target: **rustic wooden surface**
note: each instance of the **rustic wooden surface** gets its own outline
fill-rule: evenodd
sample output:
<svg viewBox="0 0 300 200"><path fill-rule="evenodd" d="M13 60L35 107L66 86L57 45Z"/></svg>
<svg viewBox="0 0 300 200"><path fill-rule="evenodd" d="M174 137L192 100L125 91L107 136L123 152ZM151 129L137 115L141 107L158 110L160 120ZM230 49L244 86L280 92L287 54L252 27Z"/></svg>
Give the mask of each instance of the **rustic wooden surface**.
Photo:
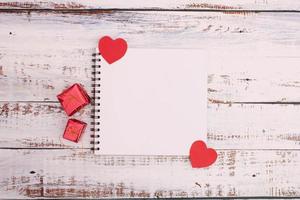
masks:
<svg viewBox="0 0 300 200"><path fill-rule="evenodd" d="M0 0L0 198L68 198L81 197L96 198L149 197L157 198L166 197L279 197L300 197L300 124L298 119L300 115L300 1L258 0L175 0L120 1L114 0L95 1L75 0L33 0L21 1ZM201 48L210 52L211 67L209 71L208 94L208 144L217 149L219 157L215 165L207 169L191 169L187 156L95 156L90 151L90 133L86 132L80 143L76 145L61 139L61 135L67 119L56 99L56 94L72 83L80 82L90 91L91 55L99 36L105 34L125 38L132 47L145 48L149 47L164 48ZM89 122L90 107L78 112L75 117Z"/></svg>

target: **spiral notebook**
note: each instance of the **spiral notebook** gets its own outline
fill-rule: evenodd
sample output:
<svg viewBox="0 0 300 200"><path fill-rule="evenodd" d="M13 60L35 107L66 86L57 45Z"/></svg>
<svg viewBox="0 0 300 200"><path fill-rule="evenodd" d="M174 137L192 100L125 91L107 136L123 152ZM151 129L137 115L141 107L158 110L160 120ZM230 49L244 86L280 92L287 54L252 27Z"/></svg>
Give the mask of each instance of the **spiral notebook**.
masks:
<svg viewBox="0 0 300 200"><path fill-rule="evenodd" d="M188 155L190 146L194 141L199 140L206 141L207 133L207 118L206 114L207 106L207 53L201 50L187 49L139 49L129 48L125 56L117 62L110 65L103 59L98 51L94 54L93 76L94 96L93 122L92 123L94 133L93 139L95 154L118 155Z"/></svg>

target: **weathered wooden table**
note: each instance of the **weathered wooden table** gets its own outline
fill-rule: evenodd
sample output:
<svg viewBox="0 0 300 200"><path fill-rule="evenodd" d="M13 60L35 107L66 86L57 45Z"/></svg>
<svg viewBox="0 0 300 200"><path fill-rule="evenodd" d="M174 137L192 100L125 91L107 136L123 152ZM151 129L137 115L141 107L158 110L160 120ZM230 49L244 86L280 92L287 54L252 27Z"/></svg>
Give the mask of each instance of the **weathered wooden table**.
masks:
<svg viewBox="0 0 300 200"><path fill-rule="evenodd" d="M90 198L151 197L300 197L300 44L300 1L256 0L175 0L120 1L114 0L93 1L77 0L17 0L13 2L9 0L0 0L0 194L1 198L57 197L61 198L86 197ZM80 82L90 91L91 55L94 51L100 34L126 38L132 47L179 48L201 48L211 52L208 88L208 145L217 149L219 156L216 164L207 169L192 169L186 156L95 156L90 150L90 133L86 133L78 145L62 140L61 136L67 119L55 96L63 89L74 82ZM90 109L86 108L75 116L89 123Z"/></svg>

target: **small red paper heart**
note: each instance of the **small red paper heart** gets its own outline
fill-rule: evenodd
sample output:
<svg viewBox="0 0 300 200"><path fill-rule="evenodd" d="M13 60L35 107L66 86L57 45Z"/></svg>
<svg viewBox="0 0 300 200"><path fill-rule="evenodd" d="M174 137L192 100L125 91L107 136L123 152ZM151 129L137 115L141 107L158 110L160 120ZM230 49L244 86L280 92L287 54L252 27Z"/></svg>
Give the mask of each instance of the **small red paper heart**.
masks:
<svg viewBox="0 0 300 200"><path fill-rule="evenodd" d="M109 36L103 36L99 41L98 45L99 51L104 59L110 64L114 63L115 62L124 56L127 50L127 44L125 40L121 38L117 38L116 40L111 39Z"/></svg>
<svg viewBox="0 0 300 200"><path fill-rule="evenodd" d="M190 160L193 168L202 168L207 167L211 165L216 161L217 157L217 153L214 149L210 148L207 148L206 144L202 141L198 140L200 141L195 141L192 145L190 149Z"/></svg>

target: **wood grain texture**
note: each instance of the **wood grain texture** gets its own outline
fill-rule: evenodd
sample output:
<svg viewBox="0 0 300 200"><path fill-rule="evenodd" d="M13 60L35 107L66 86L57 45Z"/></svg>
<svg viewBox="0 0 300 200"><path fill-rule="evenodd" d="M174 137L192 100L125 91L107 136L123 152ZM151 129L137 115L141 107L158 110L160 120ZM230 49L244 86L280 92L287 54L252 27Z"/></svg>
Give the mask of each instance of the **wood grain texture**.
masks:
<svg viewBox="0 0 300 200"><path fill-rule="evenodd" d="M89 142L93 139L89 136L93 133L90 130L90 124L91 106L88 106L81 110L72 117L85 122L88 124L87 128L79 143L70 142L62 138L67 121L69 118L62 109L59 103L14 103L2 102L0 106L0 148L84 148L89 149L93 146Z"/></svg>
<svg viewBox="0 0 300 200"><path fill-rule="evenodd" d="M216 13L187 13L178 18L178 14L167 14L162 12L150 13L140 13L115 12L107 14L86 15L42 14L34 13L29 16L10 14L2 14L1 35L5 40L0 44L1 64L1 92L0 100L5 101L1 105L1 118L4 123L0 124L2 130L1 147L42 148L90 148L88 133L84 138L82 144L76 145L72 144L62 145L60 138L67 118L61 111L57 102L56 95L69 85L75 82L80 82L90 92L91 55L100 31L106 34L110 31L117 35L122 35L129 40L132 47L147 48L153 44L160 48L172 48L176 47L189 48L206 48L211 54L209 71L208 96L210 103L218 103L209 107L209 121L218 122L209 124L208 128L209 142L216 147L228 149L234 148L265 149L288 149L299 148L299 140L297 126L297 118L299 111L298 106L238 105L229 106L221 104L236 102L299 102L300 98L298 90L300 38L298 37L300 25L289 19L298 19L298 15L292 14L260 14L247 16ZM154 15L160 15L159 20L166 17L175 19L166 27L163 20L153 22ZM7 104L7 101L33 101L25 104L11 103ZM27 107L36 110L26 115L22 115ZM289 39L282 33L281 26L285 26ZM87 109L82 119L88 120L89 109ZM119 27L125 26L126 32L120 33ZM258 35L263 40L252 43ZM51 101L51 103L40 104L35 101ZM281 25L275 25L268 29L264 27L273 23ZM223 26L223 33L215 28ZM132 23L128 23L123 18L130 18ZM163 39L167 34L171 35L167 40ZM181 34L182 41L175 40ZM16 107L21 105L21 110L16 111ZM55 109L47 112L53 105ZM44 119L51 120L48 125ZM244 33L240 30L252 30ZM200 39L197 35L201 35L205 39ZM142 32L134 30L143 28ZM26 24L26 30L21 29ZM149 40L142 40L143 36ZM228 28L233 31L226 32ZM246 120L241 121L240 116ZM9 30L15 30L10 34ZM263 115L263 121L259 116ZM258 143L257 139L263 141Z"/></svg>
<svg viewBox="0 0 300 200"><path fill-rule="evenodd" d="M208 106L208 144L214 147L222 149L299 149L300 142L298 125L299 123L298 117L300 114L300 106L296 105L280 105L256 104L252 105L246 104L210 104ZM2 102L0 105L0 136L0 148L79 148L88 149L92 147L90 138L91 132L89 131L90 125L88 127L79 143L77 144L62 139L62 135L68 118L58 103L12 103ZM86 107L74 116L74 117L90 124L90 107Z"/></svg>
<svg viewBox="0 0 300 200"><path fill-rule="evenodd" d="M167 1L150 0L141 2L136 0L124 1L45 0L37 1L29 0L19 1L0 0L0 191L0 198L90 198L155 197L295 197L300 198L299 163L300 165L298 117L299 113L299 67L300 37L299 11L300 5L298 1L286 1L272 0L268 1L246 0L225 1L221 0ZM95 156L89 150L89 132L86 132L79 144L70 143L60 138L67 120L57 101L56 96L62 89L75 82L80 82L90 92L90 66L91 54L99 37L106 34L116 37L124 37L133 48L202 48L210 52L211 67L209 71L208 96L208 144L218 150L219 157L216 164L207 169L192 169L187 156ZM86 108L75 116L89 123L90 108ZM213 12L174 12L182 9L215 11ZM135 9L124 12L103 9L116 9ZM156 11L163 8L169 12ZM149 8L149 12L141 11ZM267 11L258 13L254 11Z"/></svg>
<svg viewBox="0 0 300 200"><path fill-rule="evenodd" d="M131 48L201 48L211 52L211 60L209 88L209 98L219 102L224 101L299 101L298 82L299 69L300 33L299 14L279 14L265 13L245 15L201 12L201 13L132 12L131 12L111 12L99 14L84 14L80 15L44 13L18 14L1 14L0 23L0 36L2 40L0 44L0 65L1 69L0 80L1 87L0 94L0 101L56 101L56 95L70 84L76 82L82 82L89 92L91 56L98 38L102 35L110 34L114 37L122 37L127 40Z"/></svg>
<svg viewBox="0 0 300 200"><path fill-rule="evenodd" d="M6 173L1 173L0 190L0 197L5 198L17 197L22 198L38 198L43 197L62 198L98 198L151 197L155 198L168 197L229 197L262 196L295 197L300 196L299 170L300 160L299 151L270 151L218 150L218 161L212 167L205 169L192 169L186 156L108 156L96 156L90 153L79 150L1 150L0 157L1 162L0 170ZM21 167L11 167L20 165L22 163Z"/></svg>
<svg viewBox="0 0 300 200"><path fill-rule="evenodd" d="M231 149L300 149L300 134L298 117L300 114L300 106L298 105L259 104L209 104L208 109L208 140L210 145L218 148Z"/></svg>
<svg viewBox="0 0 300 200"><path fill-rule="evenodd" d="M72 10L95 9L170 9L174 10L185 9L193 10L197 9L206 10L278 10L300 10L300 5L299 1L293 1L267 0L269 1L261 0L236 0L232 1L220 0L176 0L170 1L148 0L142 2L138 0L129 0L125 1L111 0L96 0L92 1L78 0L42 0L38 1L32 0L18 0L14 1L8 0L0 0L0 9L52 9L56 10L63 9Z"/></svg>

